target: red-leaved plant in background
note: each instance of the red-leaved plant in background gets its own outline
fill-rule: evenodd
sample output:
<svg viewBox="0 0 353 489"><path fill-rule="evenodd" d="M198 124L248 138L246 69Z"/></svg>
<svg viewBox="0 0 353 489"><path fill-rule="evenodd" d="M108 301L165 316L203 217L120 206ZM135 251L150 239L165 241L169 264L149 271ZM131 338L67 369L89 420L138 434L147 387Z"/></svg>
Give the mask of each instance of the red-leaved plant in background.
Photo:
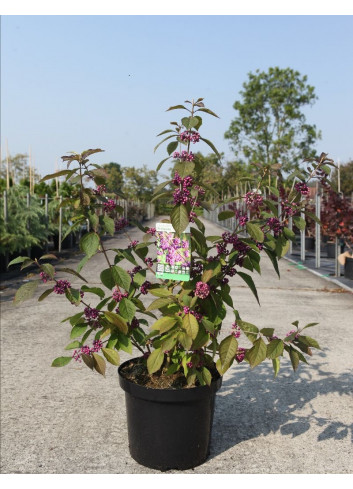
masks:
<svg viewBox="0 0 353 489"><path fill-rule="evenodd" d="M18 289L14 300L15 304L32 297L43 281L48 287L37 300L42 301L51 293L65 296L72 305L75 313L64 320L71 324L70 342L65 348L70 354L56 358L51 365L61 367L73 361L81 362L104 376L107 362L118 366L120 349L131 353L134 346L140 353L139 367L145 380L170 379L169 386L177 379L180 386L209 385L217 370L222 376L231 365L245 361L253 368L268 358L272 362L275 375L279 372L281 358L285 352L289 355L293 368L306 361L304 354L312 355L311 348L320 348L316 340L306 335L306 329L318 323L311 323L299 328L298 320L284 338L278 338L273 328L260 328L241 319L239 312L234 305L228 277L234 277L247 285L258 301L256 286L250 272L260 273L260 263L263 253L268 256L279 276L278 260L288 251L289 240L295 240L295 235L288 227L288 217L292 216L295 225L302 230L306 223L300 216L309 179L317 177L324 181L332 163L324 154L310 161L310 170L302 170L300 180L295 184L280 208L270 198L264 199L258 191L266 186L268 174L273 174L280 165L258 165L258 179L252 182L254 190L243 196L251 217L241 213L235 201L229 202L229 210L221 211L219 220L237 216L237 228L215 236L208 236L203 223L196 215L195 208L210 208L204 200L206 186L200 183L201 163L192 148L202 140L218 155L213 143L205 138L201 129L204 113L217 117L215 113L204 106L203 98L167 109L184 111L185 115L180 122L171 122L171 127L159 134L165 136L155 149L168 140L167 157L160 162L158 169L169 159L176 160L173 179L157 185L154 199L169 199L174 205L168 220L179 237L191 223L191 281L154 280L156 229L135 223L145 233L142 242L132 241L127 247L110 249L109 240L102 239L105 234L113 236L115 232L124 232L130 223L122 217L123 209L112 200L105 197L105 174L98 166L89 162L89 157L103 150L93 149L63 157L68 169L44 178L48 179L63 175L69 180L74 179L81 184L80 197L74 201L68 199L63 205L72 205L74 229L89 220L91 230L80 240L80 248L84 255L76 270L57 267L48 262L56 257L46 254L38 260L22 257L15 258L10 264L22 263L22 268L36 264L38 276ZM83 276L84 266L97 254L103 254L106 264L92 286ZM78 289L60 274L71 274L83 282ZM231 328L224 332L224 321L228 313L235 316ZM249 341L248 346L240 347L237 340L243 334ZM83 185L87 178L96 185L95 189ZM267 194L278 193L277 189L267 186Z"/></svg>

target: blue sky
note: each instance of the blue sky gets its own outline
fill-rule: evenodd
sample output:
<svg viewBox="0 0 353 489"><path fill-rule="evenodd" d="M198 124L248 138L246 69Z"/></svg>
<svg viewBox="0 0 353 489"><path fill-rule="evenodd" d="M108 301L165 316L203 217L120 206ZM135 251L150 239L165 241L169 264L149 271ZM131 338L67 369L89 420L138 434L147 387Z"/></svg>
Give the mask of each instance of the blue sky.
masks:
<svg viewBox="0 0 353 489"><path fill-rule="evenodd" d="M232 106L240 91L249 71L266 70L271 66L290 67L308 76L308 82L315 87L318 100L313 107L305 110L308 122L316 124L323 134L316 148L343 162L353 157L353 96L353 17L329 15L246 16L242 15L175 16L171 15L151 16L102 15L82 16L20 16L4 15L1 20L1 138L3 159L7 140L10 153L28 152L30 146L35 164L43 175L55 171L55 163L65 153L72 150L79 152L89 148L100 147L106 151L91 160L100 163L112 161L129 166L146 164L153 170L166 155L164 146L154 154L153 149L159 140L155 136L177 117L177 112L164 112L169 106L181 103L186 99L204 97L206 105L220 115L220 120L205 116L202 135L214 142L219 151L224 151L226 159L232 159L232 154L224 134L236 113ZM200 145L196 148L207 154L209 147Z"/></svg>

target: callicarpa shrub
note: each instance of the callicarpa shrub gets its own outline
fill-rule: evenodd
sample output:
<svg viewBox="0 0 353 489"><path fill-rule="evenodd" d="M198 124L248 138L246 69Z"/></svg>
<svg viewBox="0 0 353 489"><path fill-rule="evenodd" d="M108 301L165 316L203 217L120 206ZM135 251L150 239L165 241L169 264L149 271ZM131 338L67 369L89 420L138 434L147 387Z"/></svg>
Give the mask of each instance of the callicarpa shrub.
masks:
<svg viewBox="0 0 353 489"><path fill-rule="evenodd" d="M158 185L151 200L167 199L174 205L166 223L172 224L175 234L169 237L153 228L134 223L145 233L142 242L132 241L124 248L111 248L108 240L103 240L103 236L126 231L131 223L123 217L123 208L105 194L106 175L98 165L90 163L89 157L103 150L94 149L61 157L67 164L67 169L55 174L45 176L43 181L64 174L68 182L74 179L81 184L78 198L65 200L64 205L72 207L73 230L89 220L91 230L81 238L80 248L84 255L76 270L52 265L53 255L45 255L34 261L26 257L18 257L10 263L22 263L22 269L32 264L37 267L38 277L23 285L16 293L15 304L32 297L42 282L48 287L39 297L40 302L52 293L66 296L75 313L64 319L71 326L70 343L64 348L71 353L55 359L51 365L60 367L72 362L81 362L104 376L107 362L117 366L120 362L119 351L131 352L134 346L141 354L140 368L144 368L147 376L179 377L185 380L184 385L209 385L216 370L222 376L232 364L246 362L253 368L268 358L277 376L283 355L288 354L294 370L312 354L312 348L320 348L316 340L306 334L306 330L318 323L310 323L301 328L296 320L285 338L278 338L273 328L260 328L241 319L239 310L235 310L228 277L246 284L258 302L258 294L251 272L260 273L261 256L267 255L279 277L278 260L287 252L290 241L296 237L288 225L289 216L297 228L304 229L305 222L300 215L305 210L308 180L316 178L325 183L333 162L324 154L309 161L309 168L294 175L292 189L283 196L283 205L277 205L282 190L268 185L268 177L281 170L279 163L265 164L256 163L258 176L251 182L253 190L240 197L226 200L227 209L219 213L219 220L235 218L236 228L216 236L209 236L195 209L211 207L204 199L206 191L215 191L200 181L202 165L193 149L197 144L204 143L219 155L212 142L204 136L202 115L218 116L204 105L203 98L170 107L168 111L182 110L185 114L179 122L171 121L171 127L158 134L163 137L154 150L166 142L168 156L159 163L157 171L170 159L174 162L174 177ZM158 241L171 263L184 260L190 269L190 280L154 279L158 257L155 252ZM97 253L104 256L105 264L94 284L90 285L84 277L84 267ZM80 287L75 287L61 274L70 274L83 283ZM228 313L234 316L232 327L225 331L224 321ZM185 230L190 226L190 245L185 240ZM238 345L240 336L248 342L248 347ZM237 202L246 202L247 212L242 211ZM97 187L84 186L86 178Z"/></svg>

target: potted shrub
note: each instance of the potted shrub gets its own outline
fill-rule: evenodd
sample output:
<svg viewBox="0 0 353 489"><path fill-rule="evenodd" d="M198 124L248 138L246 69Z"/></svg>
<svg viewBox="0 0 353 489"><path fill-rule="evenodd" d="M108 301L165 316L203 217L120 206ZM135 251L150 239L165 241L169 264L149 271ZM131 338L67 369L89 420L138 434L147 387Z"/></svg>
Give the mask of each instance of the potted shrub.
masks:
<svg viewBox="0 0 353 489"><path fill-rule="evenodd" d="M107 362L116 366L120 365L119 350L130 351L135 347L140 355L119 366L119 379L126 396L130 452L133 458L143 465L161 470L191 468L204 462L208 455L215 396L222 383L222 376L231 366L246 361L252 368L269 359L277 376L282 356L287 353L294 370L312 354L312 348L320 348L318 342L305 333L315 322L300 327L297 320L283 339L276 336L273 328L260 328L241 319L240 312L234 308L228 277L236 274L258 300L255 282L245 270L260 272L261 254L266 253L279 276L278 261L288 249L288 242L296 235L287 227L288 215L292 216L297 227L304 229L305 221L297 215L301 210L301 197L307 186L305 181L299 182L282 205L281 216L271 201L263 199L257 191L267 180L268 173L273 171L272 165L261 165L256 189L243 196L253 217L238 215L239 226L232 232L225 232L220 236L206 236L204 224L196 216L195 209L208 206L203 200L206 188L197 182L202 166L192 150L194 144L202 140L218 155L212 142L200 135L203 114L217 115L205 107L202 98L167 109L187 111L180 123L172 122L170 128L160 133L164 138L156 147L167 141L167 157L160 162L158 169L170 158L177 160L173 179L158 185L154 196L174 202L169 219L159 225L159 229L138 225L145 234L141 243L133 241L125 248L110 250L108 241L102 240L103 234L122 230L130 224L127 220L116 216L124 211L104 194L104 180L88 157L103 150L93 149L63 157L67 164L66 178L79 177L81 189L79 198L71 204L77 209L76 226L88 219L91 231L81 238L80 247L85 256L76 270L64 269L84 281L79 289L71 286L69 280L58 278L55 274L58 269L47 262L47 255L36 261L39 277L18 289L14 300L16 304L33 296L40 281L45 281L49 287L38 299L43 300L51 293L65 295L75 309L73 315L65 319L71 327L71 342L65 347L72 353L54 359L52 366L61 367L76 361L105 376ZM97 252L104 255L107 264L98 277L103 287L89 285L84 278L84 266ZM332 162L324 154L312 161L310 173L305 172L308 179L317 176L325 180L327 168ZM221 212L218 218L225 219L235 216L234 202L228 202L230 208ZM224 320L229 313L235 316L231 330L224 331ZM239 348L238 337L242 334L249 340L248 348ZM94 189L84 187L83 181L88 176L98 186ZM19 257L11 263L28 263L29 258ZM156 277L153 281L146 274L148 270ZM126 260L130 270L123 267L121 261ZM108 257L107 250L114 253L114 260ZM158 260L150 250L157 250Z"/></svg>
<svg viewBox="0 0 353 489"><path fill-rule="evenodd" d="M343 253L346 243L352 237L353 217L353 207L349 199L329 188L328 187L323 195L320 218L322 226L322 234L327 237L327 254L329 258L335 258L335 241L337 237L340 242L340 252Z"/></svg>

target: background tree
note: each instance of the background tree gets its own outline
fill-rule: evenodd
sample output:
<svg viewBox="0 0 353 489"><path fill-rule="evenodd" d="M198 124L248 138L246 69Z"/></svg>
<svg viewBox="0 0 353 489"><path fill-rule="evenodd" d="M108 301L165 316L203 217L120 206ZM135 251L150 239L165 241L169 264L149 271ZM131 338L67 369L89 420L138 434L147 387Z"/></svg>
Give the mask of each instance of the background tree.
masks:
<svg viewBox="0 0 353 489"><path fill-rule="evenodd" d="M249 162L262 162L266 164L282 163L282 171L288 172L298 167L303 158L314 156L315 152L313 146L321 136L315 125L307 124L302 108L313 104L317 98L314 92L314 87L307 84L307 76L302 76L299 72L289 68L283 69L273 67L266 72L257 70L253 73L248 73L248 81L243 84L244 89L240 93L242 98L234 103L233 108L238 111L238 115L231 123L229 129L225 134L225 138L230 140L231 146L237 157L244 158Z"/></svg>
<svg viewBox="0 0 353 489"><path fill-rule="evenodd" d="M103 169L107 172L108 176L106 183L107 193L113 193L118 194L122 191L123 183L123 175L120 163L111 162L103 165Z"/></svg>
<svg viewBox="0 0 353 489"><path fill-rule="evenodd" d="M132 167L122 167L123 179L123 192L129 199L138 200L145 202L149 201L152 197L154 190L158 183L157 172L154 170L149 170L146 165L138 168Z"/></svg>

